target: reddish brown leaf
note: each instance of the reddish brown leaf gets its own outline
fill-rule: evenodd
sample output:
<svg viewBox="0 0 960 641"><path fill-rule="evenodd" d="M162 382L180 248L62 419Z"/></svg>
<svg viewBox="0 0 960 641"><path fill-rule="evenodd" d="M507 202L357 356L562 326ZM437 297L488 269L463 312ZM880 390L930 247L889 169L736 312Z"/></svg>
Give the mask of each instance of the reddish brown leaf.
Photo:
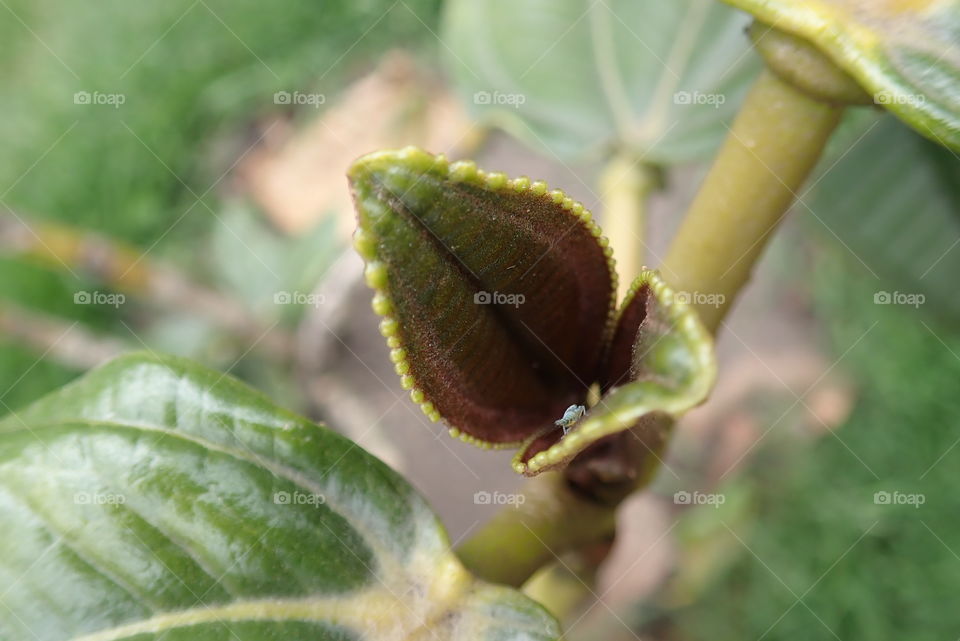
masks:
<svg viewBox="0 0 960 641"><path fill-rule="evenodd" d="M367 280L376 291L375 309L386 317L382 324L404 385L429 416L444 419L459 435L479 444L516 444L554 422L569 404L583 402L589 386L596 380L612 311L615 274L606 241L581 205L542 184L480 171L471 163L448 163L443 157L410 148L396 152L379 152L357 160L349 174L359 217L356 245L367 262Z"/></svg>

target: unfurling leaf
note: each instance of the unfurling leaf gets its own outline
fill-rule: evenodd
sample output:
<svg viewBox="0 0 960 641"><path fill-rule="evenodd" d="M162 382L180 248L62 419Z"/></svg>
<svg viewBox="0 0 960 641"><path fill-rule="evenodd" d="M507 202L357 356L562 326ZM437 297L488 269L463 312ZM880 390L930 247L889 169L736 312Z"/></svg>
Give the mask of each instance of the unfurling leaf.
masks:
<svg viewBox="0 0 960 641"><path fill-rule="evenodd" d="M590 413L605 411L603 399L578 423L558 421L572 405L586 405L591 387L601 382L606 393L641 385L631 396L639 413L618 428L626 431L645 413L660 411L676 414L704 400L713 378L712 341L688 306L676 300L654 272L644 271L621 314L615 314L616 276L608 243L583 206L542 183L478 170L472 162L448 163L444 157L409 148L395 152L379 152L361 158L348 171L360 220L354 243L366 262L367 281L375 290L374 309L384 317L381 326L402 384L430 418L443 418L455 436L484 447L524 445L513 466L521 473L533 474L564 462L600 438L615 433L614 418L605 419L602 428L586 431L581 426L594 424Z"/></svg>
<svg viewBox="0 0 960 641"><path fill-rule="evenodd" d="M0 639L204 641L478 639L553 640L560 632L545 610L517 592L478 581L466 572L449 548L446 536L429 507L402 478L351 442L325 428L279 408L237 381L179 359L132 355L112 362L0 422L0 582L5 589L0 616Z"/></svg>
<svg viewBox="0 0 960 641"><path fill-rule="evenodd" d="M808 40L828 56L874 97L874 101L929 138L943 145L960 151L960 102L956 99L960 85L960 0L724 0L752 14L765 23Z"/></svg>
<svg viewBox="0 0 960 641"><path fill-rule="evenodd" d="M653 271L645 270L635 280L618 314L616 328L609 346L601 381L604 394L574 432L561 437L554 431L547 431L532 438L514 459L514 469L525 474L535 474L564 464L588 447L627 430L633 430L635 439L628 438L618 446L624 448L639 445L657 455L675 418L705 400L715 379L715 364L712 340L692 309L677 300L678 296Z"/></svg>

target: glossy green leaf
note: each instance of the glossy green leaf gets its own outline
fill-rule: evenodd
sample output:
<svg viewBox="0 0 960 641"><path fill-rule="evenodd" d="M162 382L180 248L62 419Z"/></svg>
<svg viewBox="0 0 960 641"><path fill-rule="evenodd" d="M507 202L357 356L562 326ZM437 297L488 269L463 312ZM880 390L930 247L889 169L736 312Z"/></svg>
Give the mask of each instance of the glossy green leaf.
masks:
<svg viewBox="0 0 960 641"><path fill-rule="evenodd" d="M3 587L0 640L222 640L238 641L348 639L555 639L558 627L541 608L518 593L474 580L452 555L444 532L424 501L390 469L341 436L279 408L238 381L179 359L134 355L118 359L0 422L0 583Z"/></svg>
<svg viewBox="0 0 960 641"><path fill-rule="evenodd" d="M837 160L826 159L821 175L814 179L810 194L801 196L823 223L841 240L868 270L878 277L876 291L878 304L915 305L934 313L960 319L960 299L956 291L957 276L960 272L960 161L952 152L921 137L889 115L867 130L852 132L837 150L842 153Z"/></svg>
<svg viewBox="0 0 960 641"><path fill-rule="evenodd" d="M396 152L379 152L359 159L349 173L360 218L355 244L366 261L367 281L377 292L373 308L386 317L380 325L394 351L390 355L412 396L434 420L442 416L457 436L480 445L515 445L561 416L567 405L581 402L598 375L603 346L614 310L615 274L607 242L582 206L540 182L480 171L471 162L448 163L443 157L412 148Z"/></svg>
<svg viewBox="0 0 960 641"><path fill-rule="evenodd" d="M446 61L461 93L477 115L499 124L515 136L564 159L616 145L630 148L653 163L676 163L705 157L712 153L727 132L723 123L731 121L743 94L759 66L744 36L747 17L711 0L614 0L592 3L574 0L485 1L453 0L446 5L442 35L448 53Z"/></svg>
<svg viewBox="0 0 960 641"><path fill-rule="evenodd" d="M939 144L960 150L960 46L960 0L724 0L754 15L761 21L809 40L862 85L874 98L875 102Z"/></svg>
<svg viewBox="0 0 960 641"><path fill-rule="evenodd" d="M514 457L514 469L529 476L564 464L589 447L622 432L632 429L644 448L654 453L665 443L666 435L674 419L705 400L714 383L716 368L712 338L682 296L672 291L654 271L645 270L634 282L619 312L617 326L610 345L603 382L604 395L575 429L564 437L551 430L536 436ZM634 442L628 438L621 447L633 446Z"/></svg>

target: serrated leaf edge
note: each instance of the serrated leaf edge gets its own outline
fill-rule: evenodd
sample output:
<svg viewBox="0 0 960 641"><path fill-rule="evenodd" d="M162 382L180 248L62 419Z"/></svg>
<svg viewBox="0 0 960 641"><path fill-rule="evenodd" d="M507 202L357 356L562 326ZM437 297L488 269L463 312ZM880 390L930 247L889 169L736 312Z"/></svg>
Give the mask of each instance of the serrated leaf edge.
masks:
<svg viewBox="0 0 960 641"><path fill-rule="evenodd" d="M357 161L376 160L382 156L399 157L415 170L422 171L441 169L450 180L496 191L528 192L536 196L549 195L553 202L570 214L571 220L584 226L596 240L604 253L611 279L611 290L607 320L600 345L606 345L614 329L617 315L616 293L618 280L612 248L588 209L558 189L550 190L545 181L531 181L526 175L511 179L504 172L487 172L478 168L475 162L468 160L449 162L444 154L433 155L417 147L406 147L398 152L382 151L366 155ZM401 387L409 392L411 399L433 423L443 418L411 372L406 350L400 337L399 324L393 315L393 307L389 293L389 275L386 265L378 260L376 252L377 239L358 225L353 237L354 247L366 263L364 274L367 285L375 292L372 302L373 311L381 318L379 329L391 351L389 356L400 379ZM482 449L507 449L519 447L524 441L493 443L479 439L462 431L455 426L448 425L448 433L453 437Z"/></svg>

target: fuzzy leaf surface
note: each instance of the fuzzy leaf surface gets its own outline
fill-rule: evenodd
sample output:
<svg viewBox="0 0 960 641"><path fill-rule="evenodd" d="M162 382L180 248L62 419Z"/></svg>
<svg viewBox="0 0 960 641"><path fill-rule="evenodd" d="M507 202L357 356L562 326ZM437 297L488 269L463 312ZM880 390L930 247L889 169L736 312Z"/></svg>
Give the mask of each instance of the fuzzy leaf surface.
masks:
<svg viewBox="0 0 960 641"><path fill-rule="evenodd" d="M471 162L448 163L444 158L412 148L365 155L348 172L360 218L355 244L367 263L367 281L377 292L373 308L386 317L380 326L394 350L391 355L404 384L429 415L444 420L461 437L480 445L515 445L552 422L572 403L581 402L598 373L613 311L616 276L607 243L583 206L541 183L479 171Z"/></svg>

